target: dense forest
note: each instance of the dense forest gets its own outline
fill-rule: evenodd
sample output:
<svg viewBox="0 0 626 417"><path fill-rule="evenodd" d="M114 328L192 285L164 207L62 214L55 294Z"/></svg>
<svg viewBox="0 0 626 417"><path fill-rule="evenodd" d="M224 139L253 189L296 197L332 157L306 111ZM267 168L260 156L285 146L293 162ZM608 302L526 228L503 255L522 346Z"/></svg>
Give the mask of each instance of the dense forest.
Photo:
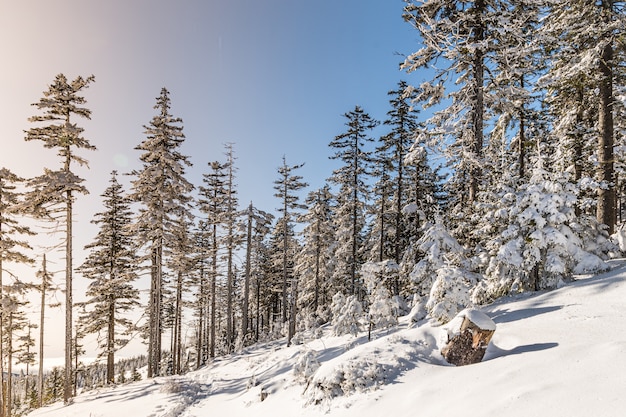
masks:
<svg viewBox="0 0 626 417"><path fill-rule="evenodd" d="M183 118L172 114L170 92L164 87L156 98L153 119L144 122L145 139L136 145L141 167L125 174L131 179L125 187L114 170L102 197L102 209L91 221L99 228L82 260L73 259L74 202L85 194L89 185L73 171L97 151L80 123L92 115L83 93L96 78L56 76L37 104L20 140L37 141L57 154L60 164L33 178L22 178L10 168L0 168L0 292L2 303L0 334L1 409L7 417L58 399L69 402L78 389L138 379L137 368L147 365L147 377L182 373L259 341L283 339L299 344L299 334L330 324L336 335L395 325L398 317L410 314L415 321L428 317L443 323L467 306L485 304L510 294L554 289L577 274L606 270L606 260L621 255L621 231L626 193L626 68L625 1L494 0L406 0L403 18L414 29L422 47L400 63L408 81L417 73L432 77L419 85L391 79L386 118L377 121L360 105L345 111L344 130L328 140L329 157L338 163L321 188L308 191L306 179L297 173L302 163L290 164L284 156L273 180L277 210L239 203L236 144L226 144L222 158L206 162L202 184L192 184L185 175L191 160L180 152L185 139ZM57 287L64 288L65 334L65 366L42 376L45 293ZM65 262L63 277L52 277L29 243L32 222L61 225L57 234ZM147 345L146 357L116 365L115 354L133 334L141 334ZM81 337L97 333L103 365L78 366ZM4 273L3 263L32 263L40 280L32 283ZM41 320L35 327L24 315L27 292L41 293ZM71 291L75 273L91 281L83 302L75 303ZM39 364L39 377L13 375L14 363ZM149 276L149 298L142 304L137 280ZM40 331L38 357L34 328ZM142 321L131 320L141 310Z"/></svg>

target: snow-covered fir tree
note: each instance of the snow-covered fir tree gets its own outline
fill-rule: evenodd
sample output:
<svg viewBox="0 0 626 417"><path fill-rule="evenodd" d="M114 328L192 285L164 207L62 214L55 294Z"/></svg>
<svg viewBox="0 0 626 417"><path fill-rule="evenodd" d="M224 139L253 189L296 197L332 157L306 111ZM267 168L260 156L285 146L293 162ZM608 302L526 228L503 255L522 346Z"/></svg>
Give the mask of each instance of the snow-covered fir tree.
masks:
<svg viewBox="0 0 626 417"><path fill-rule="evenodd" d="M243 214L246 218L246 252L244 278L243 292L242 297L242 335L244 343L251 339L249 336L254 328L253 324L250 319L250 306L257 297L251 297L251 289L254 276L258 277L262 273L259 268L257 252L262 251L262 243L264 238L269 232L274 216L269 213L256 208L251 202ZM259 334L256 330L254 334Z"/></svg>
<svg viewBox="0 0 626 417"><path fill-rule="evenodd" d="M41 99L33 105L44 114L29 117L30 122L38 124L26 131L25 141L41 140L44 147L57 150L62 163L61 169L57 170L44 169L44 174L31 180L29 185L34 189L30 198L31 203L37 207L57 207L64 215L63 224L65 228L65 319L65 356L64 399L67 403L72 396L73 378L72 361L73 319L72 315L73 305L72 276L73 270L72 248L73 238L73 204L77 194L86 194L88 189L82 184L83 180L72 171L72 162L86 166L87 160L77 154L77 150L96 150L95 146L91 145L88 139L82 136L84 129L77 124L75 118L90 119L91 111L83 105L87 102L81 94L95 79L94 75L84 78L80 76L70 82L64 74L58 74Z"/></svg>
<svg viewBox="0 0 626 417"><path fill-rule="evenodd" d="M207 246L203 252L207 257L209 281L209 299L207 308L210 312L207 335L209 342L209 354L211 358L215 357L217 318L216 312L217 302L218 256L218 249L223 241L219 238L218 230L224 227L225 215L228 209L226 181L227 181L226 165L217 161L209 162L210 172L203 174L203 180L204 186L199 186L198 208L205 216L208 239Z"/></svg>
<svg viewBox="0 0 626 417"><path fill-rule="evenodd" d="M361 269L361 273L367 294L368 309L367 316L370 330L377 328L386 328L397 324L397 317L400 315L396 296L395 303L388 287L387 281L393 281L399 273L399 265L392 260L388 260L380 262L368 262L363 265Z"/></svg>
<svg viewBox="0 0 626 417"><path fill-rule="evenodd" d="M539 31L540 38L547 50L553 51L551 64L541 83L548 88L550 109L554 116L554 131L558 140L567 140L570 144L570 158L564 159L574 167L577 182L585 176L597 180L594 191L597 196L596 209L597 222L607 225L609 234L613 233L616 219L615 192L615 126L624 123L615 119L616 101L615 94L624 83L617 75L620 71L620 64L624 59L624 48L620 46L619 36L626 24L624 12L625 2L611 0L595 2L573 1L565 5L557 1L547 0L548 12ZM595 163L592 167L584 163L590 160Z"/></svg>
<svg viewBox="0 0 626 417"><path fill-rule="evenodd" d="M350 295L346 297L342 292L338 292L333 296L331 306L332 320L331 324L333 334L339 336L347 334L350 334L356 337L362 329L363 308L361 303L358 299L356 295Z"/></svg>
<svg viewBox="0 0 626 417"><path fill-rule="evenodd" d="M236 248L240 245L242 238L237 229L239 219L237 189L235 181L235 174L237 170L235 163L234 145L231 142L226 145L226 175L224 187L225 191L225 205L224 220L226 259L227 263L226 278L226 351L229 353L233 351L235 340L235 314L234 310L235 276L235 269L234 260Z"/></svg>
<svg viewBox="0 0 626 417"><path fill-rule="evenodd" d="M509 193L502 198L509 203L498 212L495 217L503 217L507 226L498 237L498 252L490 261L485 280L481 282L473 292L473 300L478 303L488 302L505 295L526 291L553 289L560 285L574 273L595 272L606 268L606 264L598 257L585 251L583 242L575 231L577 220L575 215L576 195L576 188L567 178L567 174L549 171L544 166L544 158L539 157L528 184L523 185L517 193Z"/></svg>
<svg viewBox="0 0 626 417"><path fill-rule="evenodd" d="M330 158L340 160L344 165L335 170L329 180L340 188L336 194L337 204L335 212L336 236L337 246L335 250L336 263L333 275L333 291L340 291L352 295L361 293L362 287L358 277L358 272L363 262L364 254L364 233L366 210L370 195L370 187L367 180L371 173L372 155L367 145L374 140L369 136L369 132L377 126L378 122L374 119L360 107L356 105L355 109L345 114L347 130L333 139L328 145L336 151Z"/></svg>
<svg viewBox="0 0 626 417"><path fill-rule="evenodd" d="M191 165L188 157L180 153L179 149L184 140L182 119L170 115L171 100L168 89L163 88L156 100L155 108L157 113L145 128L146 138L136 149L142 152L140 159L143 164L142 169L131 171L133 176L131 198L140 204L139 212L133 226L133 231L140 245L146 247L148 252L146 256L150 263L151 283L148 310L148 377L159 375L161 367L162 335L163 327L161 322L164 276L164 249L176 243L169 240L175 214L172 209L188 203L193 186L185 177L185 168Z"/></svg>
<svg viewBox="0 0 626 417"><path fill-rule="evenodd" d="M102 194L104 210L96 214L91 222L100 228L93 241L85 246L88 256L77 270L84 277L91 280L86 292L87 299L84 304L88 308L79 320L85 334L95 334L99 336L98 345L101 355L106 357L107 383L115 383L115 352L125 345L126 341L122 336L127 336L134 330L134 323L124 315L139 306L139 292L134 283L138 277L139 262L131 228L133 218L130 206L131 201L125 194L123 187L117 180L117 172L113 171L107 188Z"/></svg>
<svg viewBox="0 0 626 417"><path fill-rule="evenodd" d="M301 233L303 241L301 250L297 257L298 261L295 266L297 275L300 283L298 301L301 307L303 315L312 315L314 320L324 316L323 310L329 306L331 300L330 287L330 280L334 260L333 256L335 229L334 230L333 214L334 197L331 192L328 184L308 194L305 203L308 210L299 217L299 223L304 224Z"/></svg>
<svg viewBox="0 0 626 417"><path fill-rule="evenodd" d="M175 214L171 224L170 239L173 245L165 251L168 266L174 277L174 284L172 289L173 297L173 319L171 335L171 344L172 374L180 374L185 366L183 362L183 307L193 271L197 266L194 254L195 249L191 230L194 219L189 206L180 205L173 210Z"/></svg>
<svg viewBox="0 0 626 417"><path fill-rule="evenodd" d="M23 196L17 190L17 186L26 181L6 168L0 168L0 175L0 291L0 300L4 298L4 287L7 283L4 277L8 263L30 263L34 261L24 252L32 248L24 238L33 234L30 228L22 223L19 218L25 214L25 207L22 203ZM5 348L2 335L5 315L0 311L0 386L4 386L4 368ZM0 399L0 411L4 405L3 400Z"/></svg>
<svg viewBox="0 0 626 417"><path fill-rule="evenodd" d="M295 251L290 245L293 241L290 237L288 230L293 228L292 224L297 214L297 211L305 207L299 203L298 191L309 185L302 178L294 172L303 166L303 164L291 165L287 165L285 156L283 156L282 164L278 169L278 179L274 181L275 196L280 200L280 206L277 211L281 214L280 222L283 228L281 249L282 257L281 267L282 273L282 321L284 325L289 319L288 334L287 339L289 344L295 332L295 326L297 307L297 296L298 278L293 274L293 270L290 267L294 261L289 259L289 255ZM290 288L290 295L287 294Z"/></svg>

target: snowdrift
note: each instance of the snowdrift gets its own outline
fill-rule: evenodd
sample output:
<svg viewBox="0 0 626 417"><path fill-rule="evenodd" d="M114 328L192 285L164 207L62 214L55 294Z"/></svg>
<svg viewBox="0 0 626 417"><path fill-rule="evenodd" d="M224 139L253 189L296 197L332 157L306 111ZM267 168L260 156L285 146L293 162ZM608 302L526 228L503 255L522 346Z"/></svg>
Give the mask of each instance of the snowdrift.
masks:
<svg viewBox="0 0 626 417"><path fill-rule="evenodd" d="M69 407L58 403L30 413L32 417L205 416L209 415L294 417L319 415L373 417L384 415L408 415L431 416L445 415L525 416L622 416L626 406L626 263L617 261L610 272L591 277L581 277L573 283L554 291L506 299L482 309L498 326L482 363L457 368L447 364L440 354L444 329L427 322L411 325L407 319L394 329L375 333L372 341L367 342L367 335L334 337L327 330L324 337L289 347L277 342L255 346L241 353L217 360L203 369L178 377L157 378L79 395Z"/></svg>

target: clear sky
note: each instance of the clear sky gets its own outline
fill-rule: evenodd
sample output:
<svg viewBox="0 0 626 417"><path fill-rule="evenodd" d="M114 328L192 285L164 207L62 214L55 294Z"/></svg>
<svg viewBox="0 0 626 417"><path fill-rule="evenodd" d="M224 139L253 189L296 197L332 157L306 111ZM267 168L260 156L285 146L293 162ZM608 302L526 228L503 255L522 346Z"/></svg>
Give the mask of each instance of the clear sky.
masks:
<svg viewBox="0 0 626 417"><path fill-rule="evenodd" d="M24 142L24 131L32 126L26 119L38 113L31 104L37 102L58 73L64 73L69 79L94 74L96 81L84 92L93 120L80 122L86 136L99 151L81 153L90 161L89 168L75 168L75 172L85 179L91 195L79 197L75 209L75 266L83 261L82 247L93 239L97 230L89 222L101 208L100 197L114 169L123 174L139 166L136 146L145 138L143 128L155 113L153 106L162 86L171 92L172 115L182 118L186 140L182 150L194 164L187 178L198 186L210 160L224 160L224 143L234 142L239 200L245 206L251 201L262 210L272 211L279 206L272 187L284 154L289 165L306 163L298 172L311 185L302 194L321 186L337 166L327 145L333 137L345 131L343 114L360 104L372 117L382 120L389 109L387 91L395 89L401 78L418 85L421 80L419 74L408 75L398 69L403 56L420 48L415 30L402 20L403 0L39 0L0 0L0 165L25 178L41 174L43 167L58 168L61 162L54 151L43 148L41 142ZM62 356L62 327L58 327L58 340L51 333L47 356ZM86 285L85 280L75 275L75 298L80 299ZM50 326L62 326L51 314ZM63 272L56 273L56 280L62 283ZM53 269L60 270L63 262L59 260Z"/></svg>

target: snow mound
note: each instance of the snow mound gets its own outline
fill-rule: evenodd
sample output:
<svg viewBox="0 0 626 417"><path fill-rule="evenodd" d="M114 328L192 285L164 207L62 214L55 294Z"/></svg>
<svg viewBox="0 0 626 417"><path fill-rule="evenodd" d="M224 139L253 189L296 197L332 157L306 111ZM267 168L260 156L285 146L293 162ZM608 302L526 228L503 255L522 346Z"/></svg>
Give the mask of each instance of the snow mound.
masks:
<svg viewBox="0 0 626 417"><path fill-rule="evenodd" d="M615 268L602 274L574 281L554 291L519 295L481 308L482 313L468 311L472 319L487 327L495 323L498 327L481 363L462 367L449 366L439 353L441 346L437 339L442 329L424 320L415 323L408 317L401 318L399 326L374 332L370 342L365 334L334 336L330 326L322 328L324 337L288 347L282 342L260 344L237 354L215 360L209 366L183 376L141 381L78 396L70 406L57 404L34 411L30 417L118 417L122 415L137 417L175 416L192 417L223 414L232 417L258 415L314 417L319 415L373 417L384 415L421 415L425 416L475 414L514 417L534 415L557 417L592 415L607 417L621 417L626 406L623 377L626 372L626 333L622 331L626 314L626 264L614 264Z"/></svg>

